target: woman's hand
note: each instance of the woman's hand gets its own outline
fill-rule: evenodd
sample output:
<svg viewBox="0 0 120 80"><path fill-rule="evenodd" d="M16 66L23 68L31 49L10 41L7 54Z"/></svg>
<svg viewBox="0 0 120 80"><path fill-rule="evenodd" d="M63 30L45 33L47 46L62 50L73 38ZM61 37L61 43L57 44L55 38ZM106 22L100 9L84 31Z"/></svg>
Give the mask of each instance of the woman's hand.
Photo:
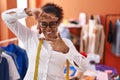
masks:
<svg viewBox="0 0 120 80"><path fill-rule="evenodd" d="M25 13L29 16L32 16L32 12L30 8L26 8L24 9Z"/></svg>
<svg viewBox="0 0 120 80"><path fill-rule="evenodd" d="M51 41L50 42L50 44L53 50L64 53L65 55L69 50L69 48L62 39L59 33L58 34L56 39L52 39L50 38L45 40Z"/></svg>
<svg viewBox="0 0 120 80"><path fill-rule="evenodd" d="M26 8L24 9L27 15L30 16L34 16L37 21L39 22L46 19L47 20L57 21L59 19L57 17L49 15L50 14L45 13L42 9L38 8L30 9L31 8Z"/></svg>

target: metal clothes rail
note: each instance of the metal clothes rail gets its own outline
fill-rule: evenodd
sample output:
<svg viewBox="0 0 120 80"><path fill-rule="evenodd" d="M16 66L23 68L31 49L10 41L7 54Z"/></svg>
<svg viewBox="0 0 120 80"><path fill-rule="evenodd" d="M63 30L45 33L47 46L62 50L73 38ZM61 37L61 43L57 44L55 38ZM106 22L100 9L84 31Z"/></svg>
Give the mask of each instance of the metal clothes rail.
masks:
<svg viewBox="0 0 120 80"><path fill-rule="evenodd" d="M14 41L18 40L18 38L13 38L9 39L0 41L0 45L1 44Z"/></svg>

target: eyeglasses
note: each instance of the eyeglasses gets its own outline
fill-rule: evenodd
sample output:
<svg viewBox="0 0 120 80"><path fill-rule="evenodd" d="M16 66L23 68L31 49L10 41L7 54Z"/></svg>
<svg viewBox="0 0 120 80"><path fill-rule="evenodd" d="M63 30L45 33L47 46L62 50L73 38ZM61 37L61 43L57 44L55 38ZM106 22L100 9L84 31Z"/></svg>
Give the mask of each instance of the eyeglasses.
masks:
<svg viewBox="0 0 120 80"><path fill-rule="evenodd" d="M48 23L46 22L40 22L40 27L43 28L47 28L49 26L51 28L55 28L57 26L58 22L57 21L53 21Z"/></svg>

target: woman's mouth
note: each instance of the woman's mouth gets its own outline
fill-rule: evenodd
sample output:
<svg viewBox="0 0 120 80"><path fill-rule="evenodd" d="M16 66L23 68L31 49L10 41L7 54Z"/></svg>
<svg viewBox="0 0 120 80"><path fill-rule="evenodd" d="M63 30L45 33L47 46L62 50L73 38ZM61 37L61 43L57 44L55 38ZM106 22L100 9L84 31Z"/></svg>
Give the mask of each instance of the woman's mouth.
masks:
<svg viewBox="0 0 120 80"><path fill-rule="evenodd" d="M46 32L47 34L51 34L53 32Z"/></svg>

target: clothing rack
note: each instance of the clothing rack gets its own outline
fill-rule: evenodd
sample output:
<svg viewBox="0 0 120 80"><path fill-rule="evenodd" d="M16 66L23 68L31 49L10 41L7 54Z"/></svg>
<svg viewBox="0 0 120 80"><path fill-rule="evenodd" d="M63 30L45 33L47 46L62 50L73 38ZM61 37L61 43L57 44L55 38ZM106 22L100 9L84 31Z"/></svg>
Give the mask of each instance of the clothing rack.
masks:
<svg viewBox="0 0 120 80"><path fill-rule="evenodd" d="M117 16L120 16L120 14L107 14L107 15L105 15L105 27L107 27L107 19L108 17L113 17L113 16L116 16L117 17ZM106 28L105 28L106 29ZM106 31L106 30L105 31Z"/></svg>
<svg viewBox="0 0 120 80"><path fill-rule="evenodd" d="M13 38L9 39L0 41L0 45L1 44L9 42L16 41L19 39L17 38Z"/></svg>
<svg viewBox="0 0 120 80"><path fill-rule="evenodd" d="M120 17L120 14L108 14L106 15L105 16L105 26L104 31L105 29L105 34L106 34L107 22L107 18L110 17L114 17L112 16L117 17L117 16ZM105 56L105 51L104 49L103 59L103 63L105 63L105 58L104 60ZM105 46L105 45L104 44L104 46Z"/></svg>
<svg viewBox="0 0 120 80"><path fill-rule="evenodd" d="M108 14L106 15L105 16L105 26L104 31L105 29L105 34L106 34L107 22L107 18L110 17L114 17L112 16L116 17L120 17L120 14Z"/></svg>

